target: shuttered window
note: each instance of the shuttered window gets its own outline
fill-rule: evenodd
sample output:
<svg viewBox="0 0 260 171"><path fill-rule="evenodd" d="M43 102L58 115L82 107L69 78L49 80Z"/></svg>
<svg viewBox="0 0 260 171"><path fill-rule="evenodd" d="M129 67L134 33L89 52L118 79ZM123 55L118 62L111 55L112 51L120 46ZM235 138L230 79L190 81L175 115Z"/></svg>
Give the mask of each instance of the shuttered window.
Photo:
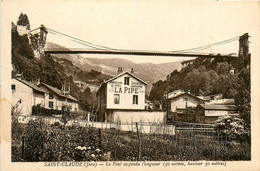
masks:
<svg viewBox="0 0 260 171"><path fill-rule="evenodd" d="M119 94L114 94L114 104L119 104L120 100L120 98Z"/></svg>
<svg viewBox="0 0 260 171"><path fill-rule="evenodd" d="M138 95L133 95L133 104L138 104Z"/></svg>
<svg viewBox="0 0 260 171"><path fill-rule="evenodd" d="M124 77L124 85L129 85L129 77Z"/></svg>

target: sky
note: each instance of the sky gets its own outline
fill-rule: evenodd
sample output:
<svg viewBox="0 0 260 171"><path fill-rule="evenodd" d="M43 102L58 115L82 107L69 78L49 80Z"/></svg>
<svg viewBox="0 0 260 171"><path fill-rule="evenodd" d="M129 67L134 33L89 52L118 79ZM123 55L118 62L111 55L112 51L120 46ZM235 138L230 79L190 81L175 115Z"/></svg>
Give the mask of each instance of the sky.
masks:
<svg viewBox="0 0 260 171"><path fill-rule="evenodd" d="M256 23L259 18L259 4L253 3L217 2L196 2L186 1L182 2L170 1L162 1L150 3L147 1L127 1L123 2L115 1L22 1L12 1L12 9L10 12L10 20L16 23L19 15L22 12L28 15L32 29L36 28L43 24L48 28L61 32L86 41L108 47L120 49L139 50L147 50L170 51L188 49L207 45L239 36L247 32L251 36L250 41L254 42L254 35L257 34ZM137 63L149 62L156 63L162 63L193 58L161 57L148 56L146 57L139 56L97 55L83 55L84 57L119 58L125 58L133 61ZM87 48L84 46L73 42L66 38L48 33L47 42L52 42L70 48ZM203 52L230 53L238 53L238 41L202 51ZM18 6L16 2L20 2Z"/></svg>

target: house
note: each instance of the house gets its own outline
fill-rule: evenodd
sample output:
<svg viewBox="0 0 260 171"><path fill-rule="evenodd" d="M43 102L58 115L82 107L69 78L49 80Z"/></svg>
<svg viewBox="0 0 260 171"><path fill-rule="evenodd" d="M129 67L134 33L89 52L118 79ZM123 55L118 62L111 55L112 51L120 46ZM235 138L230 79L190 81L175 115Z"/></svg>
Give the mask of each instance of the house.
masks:
<svg viewBox="0 0 260 171"><path fill-rule="evenodd" d="M171 92L165 94L166 99L174 97L180 94L182 94L186 92L183 90L175 90Z"/></svg>
<svg viewBox="0 0 260 171"><path fill-rule="evenodd" d="M194 64L192 63L196 60L193 59L191 60L186 60L181 63L181 67L183 68L189 65L190 64Z"/></svg>
<svg viewBox="0 0 260 171"><path fill-rule="evenodd" d="M45 97L45 102L46 102L44 107L48 109L51 109L62 110L62 106L66 105L71 107L71 110L69 111L76 112L78 111L78 100L69 94L70 91L65 91L65 89L63 89L61 90L44 83L42 83L38 86L42 89L47 92L47 93Z"/></svg>
<svg viewBox="0 0 260 171"><path fill-rule="evenodd" d="M12 81L11 87L12 91L12 106L13 112L17 114L30 115L32 114L32 108L34 105L38 105L45 106L45 90L42 89L31 83L24 80L19 76L17 78L13 78Z"/></svg>
<svg viewBox="0 0 260 171"><path fill-rule="evenodd" d="M235 115L236 113L236 107L235 105L217 104L200 104L196 109L196 122L205 123L215 123L219 116L228 115Z"/></svg>
<svg viewBox="0 0 260 171"><path fill-rule="evenodd" d="M224 105L235 105L235 100L233 99L216 99L212 100L206 104Z"/></svg>
<svg viewBox="0 0 260 171"><path fill-rule="evenodd" d="M87 88L89 88L91 92L97 91L99 88L98 86L93 84L89 84L85 82L81 81L74 81L74 82L81 90L82 91L83 91Z"/></svg>
<svg viewBox="0 0 260 171"><path fill-rule="evenodd" d="M197 107L198 104L204 103L203 99L198 98L198 97L186 92L185 93L181 93L176 96L169 98L167 100L169 104L170 111L175 112L176 112L181 109L185 109L187 107Z"/></svg>
<svg viewBox="0 0 260 171"><path fill-rule="evenodd" d="M159 120L162 121L166 112L159 111L155 112L150 110L145 110L145 91L147 84L141 79L134 75L133 69L129 72L123 72L123 70L120 66L118 69L117 75L110 79L104 82L100 87L97 92L99 116L100 116L99 120L101 121L116 122L120 120L120 122L140 122L141 120L144 122Z"/></svg>
<svg viewBox="0 0 260 171"><path fill-rule="evenodd" d="M187 122L194 122L195 120L195 110L198 105L204 103L204 100L195 96L190 93L184 92L186 93L179 93L178 95L168 98L167 100L168 108L167 106L169 112L174 115L174 120L182 121Z"/></svg>

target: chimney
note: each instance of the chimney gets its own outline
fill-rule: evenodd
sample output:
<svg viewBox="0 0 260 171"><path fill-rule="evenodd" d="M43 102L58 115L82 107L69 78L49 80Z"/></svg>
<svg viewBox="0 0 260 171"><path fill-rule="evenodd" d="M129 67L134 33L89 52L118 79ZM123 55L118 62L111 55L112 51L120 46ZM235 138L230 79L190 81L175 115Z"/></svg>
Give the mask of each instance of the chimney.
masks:
<svg viewBox="0 0 260 171"><path fill-rule="evenodd" d="M135 69L131 68L131 74L134 74L134 70Z"/></svg>
<svg viewBox="0 0 260 171"><path fill-rule="evenodd" d="M123 71L122 67L118 67L117 75L123 72Z"/></svg>

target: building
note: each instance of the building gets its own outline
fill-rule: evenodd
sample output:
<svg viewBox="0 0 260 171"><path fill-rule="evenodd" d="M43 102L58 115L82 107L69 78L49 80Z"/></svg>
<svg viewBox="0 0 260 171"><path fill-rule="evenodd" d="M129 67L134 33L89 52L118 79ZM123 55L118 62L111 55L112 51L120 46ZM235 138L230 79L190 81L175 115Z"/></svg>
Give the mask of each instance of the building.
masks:
<svg viewBox="0 0 260 171"><path fill-rule="evenodd" d="M198 97L186 92L182 93L180 93L167 99L167 110L170 112L167 114L172 115L171 118L173 117L173 120L176 121L191 122L195 122L195 110L198 105L204 103L204 100ZM168 117L170 117L169 115Z"/></svg>
<svg viewBox="0 0 260 171"><path fill-rule="evenodd" d="M196 60L194 59L190 60L186 60L181 63L181 67L183 68L189 65L190 64L194 64L192 63Z"/></svg>
<svg viewBox="0 0 260 171"><path fill-rule="evenodd" d="M104 82L98 90L97 93L98 103L98 107L100 116L99 121L117 122L118 121L127 123L134 122L139 122L141 121L146 122L151 121L158 120L162 121L164 118L165 112L157 111L145 110L145 91L147 84L142 80L134 75L133 69L129 72L123 72L123 68L119 67L118 72L116 76Z"/></svg>
<svg viewBox="0 0 260 171"><path fill-rule="evenodd" d="M62 110L62 106L66 105L67 106L71 106L71 110L69 111L76 112L78 111L78 100L69 94L70 93L70 89L69 91L65 91L65 88L61 90L44 83L42 83L38 86L42 89L47 93L45 97L45 102L46 102L44 106L45 108L50 109Z"/></svg>
<svg viewBox="0 0 260 171"><path fill-rule="evenodd" d="M205 104L223 105L235 105L235 100L233 99L214 99L209 102Z"/></svg>
<svg viewBox="0 0 260 171"><path fill-rule="evenodd" d="M40 105L44 107L45 105L45 94L46 92L42 89L31 83L21 79L20 75L18 78L14 78L13 77L11 86L12 92L12 109L13 113L18 114L27 115L31 115L32 113L32 107L35 105Z"/></svg>
<svg viewBox="0 0 260 171"><path fill-rule="evenodd" d="M205 102L201 99L189 93L185 93L187 92L179 94L178 95L167 99L169 104L170 111L173 112L177 112L182 109L186 109L186 107L191 107L196 108L197 106L198 105L203 103Z"/></svg>
<svg viewBox="0 0 260 171"><path fill-rule="evenodd" d="M175 90L171 92L165 94L166 99L167 99L177 96L177 95L185 93L185 91L183 90Z"/></svg>
<svg viewBox="0 0 260 171"><path fill-rule="evenodd" d="M28 26L18 25L17 26L17 31L20 36L27 35L25 34L29 34L30 30L29 31Z"/></svg>
<svg viewBox="0 0 260 171"><path fill-rule="evenodd" d="M99 88L99 86L93 84L89 84L85 82L81 81L74 81L74 82L81 90L82 91L83 91L87 88L89 88L91 92L97 91Z"/></svg>
<svg viewBox="0 0 260 171"><path fill-rule="evenodd" d="M200 104L202 105L198 105L198 106L196 109L196 122L205 123L215 123L219 116L228 115L236 115L236 106L234 105L218 104Z"/></svg>

